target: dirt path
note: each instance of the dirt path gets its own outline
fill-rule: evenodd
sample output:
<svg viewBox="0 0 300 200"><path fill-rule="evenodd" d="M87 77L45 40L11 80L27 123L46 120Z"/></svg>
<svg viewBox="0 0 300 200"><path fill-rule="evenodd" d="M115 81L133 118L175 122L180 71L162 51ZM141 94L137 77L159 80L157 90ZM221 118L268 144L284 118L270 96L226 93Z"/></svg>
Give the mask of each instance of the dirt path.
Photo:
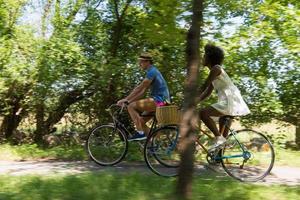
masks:
<svg viewBox="0 0 300 200"><path fill-rule="evenodd" d="M0 175L6 175L15 176L31 174L40 175L67 174L75 174L93 171L108 171L127 172L131 171L151 174L152 173L147 167L145 163L127 163L123 162L113 167L102 167L90 161L21 161L0 161ZM289 167L285 166L274 166L271 174L261 181L256 184L275 184L296 185L300 185L300 168ZM210 173L218 177L222 176L226 176L223 170L219 167L211 167L207 165L197 165L196 173L200 175L204 173Z"/></svg>

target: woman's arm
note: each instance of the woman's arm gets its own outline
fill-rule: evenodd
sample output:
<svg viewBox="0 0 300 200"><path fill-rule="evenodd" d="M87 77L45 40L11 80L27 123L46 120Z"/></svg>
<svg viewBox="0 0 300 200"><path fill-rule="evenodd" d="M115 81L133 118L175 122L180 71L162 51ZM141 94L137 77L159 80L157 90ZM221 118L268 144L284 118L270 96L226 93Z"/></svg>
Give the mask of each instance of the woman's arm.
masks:
<svg viewBox="0 0 300 200"><path fill-rule="evenodd" d="M217 77L218 76L221 74L221 68L217 65L213 67L211 68L213 69L211 69L209 74L206 80L201 89L202 89L201 93L205 90L206 90L207 87L212 84L212 83Z"/></svg>
<svg viewBox="0 0 300 200"><path fill-rule="evenodd" d="M206 89L205 91L201 93L199 97L199 101L203 101L204 100L211 95L211 94L213 90L213 86L211 83Z"/></svg>
<svg viewBox="0 0 300 200"><path fill-rule="evenodd" d="M201 101L205 99L210 96L213 90L213 86L212 84L213 80L215 80L221 73L221 68L218 66L214 66L210 71L210 72L205 82L201 88L199 93L200 93L199 97L197 98L197 102Z"/></svg>

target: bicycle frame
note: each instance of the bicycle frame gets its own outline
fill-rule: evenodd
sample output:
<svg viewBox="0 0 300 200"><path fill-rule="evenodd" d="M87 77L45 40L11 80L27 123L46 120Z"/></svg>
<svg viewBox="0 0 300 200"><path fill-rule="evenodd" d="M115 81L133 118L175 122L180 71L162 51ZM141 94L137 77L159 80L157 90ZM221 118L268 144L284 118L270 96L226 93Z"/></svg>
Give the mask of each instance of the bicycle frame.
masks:
<svg viewBox="0 0 300 200"><path fill-rule="evenodd" d="M197 137L196 142L207 154L208 152L208 151L204 145L200 142L200 138L204 136L205 135L209 137L211 139L215 138L214 137L206 131L205 131L201 129L199 129L200 134L202 133L202 135L200 135Z"/></svg>
<svg viewBox="0 0 300 200"><path fill-rule="evenodd" d="M106 109L112 117L114 126L119 128L126 133L127 136L132 134L128 129L115 115L115 114L117 111L113 112L111 108L118 105L114 104L113 104L107 109ZM146 117L151 117L150 120L152 119L153 121L151 125L150 130L148 134L150 136L154 130L157 124L157 120L155 116L156 115L149 115L145 114L147 115L141 115L139 116ZM119 110L119 114L123 112L126 106L125 103L123 107L122 105L120 110Z"/></svg>
<svg viewBox="0 0 300 200"><path fill-rule="evenodd" d="M233 136L235 140L238 144L242 151L242 154L240 154L229 156L224 156L218 157L220 156L216 156L213 158L217 161L224 159L233 158L243 157L244 158L244 162L248 160L251 156L250 154L244 147L236 137L236 131L235 131L228 126L228 120L226 120L224 126L223 131L222 129L221 135L224 131L226 126L226 129L227 127L230 133L228 136L232 135Z"/></svg>
<svg viewBox="0 0 300 200"><path fill-rule="evenodd" d="M220 157L217 155L213 156L216 161L218 160L231 158L235 158L242 157L247 160L250 158L249 153L245 148L239 141L236 137L236 131L235 131L229 127L228 122L228 120L226 120L224 124L224 128L220 131L222 135L226 127L228 129L230 133L229 135L232 135L237 142L239 146L242 150L243 154L234 155L230 156L224 156ZM209 153L206 147L200 142L200 138L204 136L205 135L211 139L215 138L208 132L200 128L197 130L199 131L201 135L198 136L195 142L208 154ZM178 133L174 141L170 146L167 153L169 153L169 154L176 148L176 144L178 143L179 134Z"/></svg>

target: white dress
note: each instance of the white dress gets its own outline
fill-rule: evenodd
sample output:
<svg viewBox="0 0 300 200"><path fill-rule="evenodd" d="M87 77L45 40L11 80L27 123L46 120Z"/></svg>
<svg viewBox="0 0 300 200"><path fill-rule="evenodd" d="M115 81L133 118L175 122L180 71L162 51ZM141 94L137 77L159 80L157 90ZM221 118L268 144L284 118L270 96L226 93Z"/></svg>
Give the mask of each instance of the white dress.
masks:
<svg viewBox="0 0 300 200"><path fill-rule="evenodd" d="M244 101L241 95L239 90L233 83L230 78L225 71L221 68L221 74L212 82L213 86L217 91L218 97L218 102L212 105L215 109L226 115L235 116L239 116L246 115L250 113L250 111L247 105Z"/></svg>

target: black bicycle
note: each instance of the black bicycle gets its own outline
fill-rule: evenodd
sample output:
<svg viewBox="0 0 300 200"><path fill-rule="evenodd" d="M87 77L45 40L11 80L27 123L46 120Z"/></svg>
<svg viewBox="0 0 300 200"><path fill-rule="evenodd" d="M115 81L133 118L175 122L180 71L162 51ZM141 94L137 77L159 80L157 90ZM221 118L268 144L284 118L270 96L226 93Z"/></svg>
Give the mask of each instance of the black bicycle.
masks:
<svg viewBox="0 0 300 200"><path fill-rule="evenodd" d="M120 106L113 104L105 111L108 111L112 118L112 123L96 126L90 133L86 142L87 151L92 160L98 164L104 166L111 166L115 165L123 160L126 155L128 151L128 137L134 133L134 129L131 120L126 120L123 114L127 114L126 105ZM142 113L141 116L149 119L150 133L149 131L148 137L154 133L161 132L163 136L172 134L174 135L178 135L178 131L177 127L172 125L159 127L155 116L155 112L150 113ZM167 162L166 161L163 156L156 152L155 157L156 161L160 164L162 168L172 167L172 164ZM144 149L144 142L138 141L137 143L140 145L141 149ZM170 144L167 141L166 144Z"/></svg>
<svg viewBox="0 0 300 200"><path fill-rule="evenodd" d="M220 163L228 175L238 180L251 182L261 180L270 173L274 164L275 156L274 150L272 144L265 135L256 131L249 129L245 129L236 131L228 127L229 120L234 118L228 115L225 119L225 127L229 128L230 133L225 144L219 148L212 152L209 152L205 146L207 141L211 141L214 137L206 131L199 129L200 134L195 141L197 145L198 149L202 149L207 154L206 159L208 163L214 165ZM144 150L144 156L147 164L153 172L161 176L171 177L177 175L180 161L178 146L180 142L180 137L178 131L174 134L163 133L163 131L156 130L147 139ZM163 169L157 167L157 160L155 159L158 155L167 165L168 163L168 167ZM201 140L203 136L206 136L205 140Z"/></svg>

